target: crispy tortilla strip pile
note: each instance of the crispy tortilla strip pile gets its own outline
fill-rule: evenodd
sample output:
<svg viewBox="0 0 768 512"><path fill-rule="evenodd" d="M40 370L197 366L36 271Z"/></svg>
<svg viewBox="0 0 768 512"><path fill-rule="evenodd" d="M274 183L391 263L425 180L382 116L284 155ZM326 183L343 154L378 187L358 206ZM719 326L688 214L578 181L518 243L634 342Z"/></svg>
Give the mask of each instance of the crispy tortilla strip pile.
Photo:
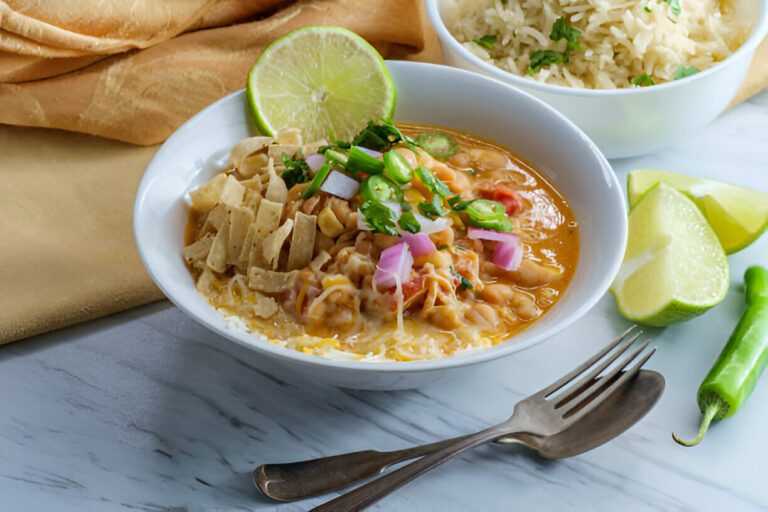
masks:
<svg viewBox="0 0 768 512"><path fill-rule="evenodd" d="M193 209L204 215L197 241L185 247L183 254L188 264L200 274L197 284L199 290L210 292L212 283L225 278L231 268L237 269L241 275L247 275L248 292L245 298L254 315L261 318L270 318L279 309L275 299L265 294L283 293L293 287L298 276L298 271L311 263L317 230L317 216L298 211L289 219L285 210L288 194L286 184L276 171L276 158L281 168L283 154L289 157L314 151L320 143L304 145L298 130L286 130L273 137L251 137L240 142L231 150L230 157L233 168L231 172L219 174L203 186L189 193Z"/></svg>

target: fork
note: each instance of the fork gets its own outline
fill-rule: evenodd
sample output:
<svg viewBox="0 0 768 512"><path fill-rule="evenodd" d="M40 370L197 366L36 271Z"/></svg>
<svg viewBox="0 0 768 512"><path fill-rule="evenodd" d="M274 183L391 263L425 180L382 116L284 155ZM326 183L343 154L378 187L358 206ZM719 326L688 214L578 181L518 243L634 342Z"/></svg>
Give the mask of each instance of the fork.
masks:
<svg viewBox="0 0 768 512"><path fill-rule="evenodd" d="M656 350L645 351L649 344L648 340L636 350L609 369L612 364L623 355L638 338L641 332L624 341L634 325L606 347L569 373L550 385L517 403L510 418L499 424L470 435L459 438L452 443L413 462L319 506L311 510L318 512L340 511L344 512L361 510L426 472L472 448L512 434L524 433L544 437L559 433L573 425L594 409L628 380L634 377ZM623 340L623 346L611 353Z"/></svg>

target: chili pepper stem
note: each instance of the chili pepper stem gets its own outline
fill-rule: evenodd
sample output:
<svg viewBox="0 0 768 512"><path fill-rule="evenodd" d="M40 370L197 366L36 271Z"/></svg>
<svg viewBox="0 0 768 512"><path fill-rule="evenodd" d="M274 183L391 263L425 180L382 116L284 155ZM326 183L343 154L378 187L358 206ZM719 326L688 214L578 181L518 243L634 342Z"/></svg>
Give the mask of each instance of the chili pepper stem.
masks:
<svg viewBox="0 0 768 512"><path fill-rule="evenodd" d="M720 413L724 406L727 407L722 401L718 400L709 402L706 407L698 435L692 441L683 441L675 433L671 433L674 440L681 445L690 447L699 443L705 434L714 418Z"/></svg>

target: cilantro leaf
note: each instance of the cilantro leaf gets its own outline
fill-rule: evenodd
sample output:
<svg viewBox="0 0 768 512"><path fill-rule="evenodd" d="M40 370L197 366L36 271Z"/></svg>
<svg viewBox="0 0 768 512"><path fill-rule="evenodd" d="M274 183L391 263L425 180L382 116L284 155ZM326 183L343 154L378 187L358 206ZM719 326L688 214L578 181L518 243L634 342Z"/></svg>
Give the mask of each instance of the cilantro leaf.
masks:
<svg viewBox="0 0 768 512"><path fill-rule="evenodd" d="M396 218L394 212L389 208L383 204L377 201L364 201L359 208L364 217L366 224L370 227L372 231L394 236L400 236L395 224Z"/></svg>
<svg viewBox="0 0 768 512"><path fill-rule="evenodd" d="M413 234L417 233L422 229L416 218L414 214L410 212L406 212L401 215L398 224L403 230Z"/></svg>
<svg viewBox="0 0 768 512"><path fill-rule="evenodd" d="M669 4L671 12L675 15L679 15L681 12L681 8L679 0L662 0L665 2Z"/></svg>
<svg viewBox="0 0 768 512"><path fill-rule="evenodd" d="M359 146L378 151L382 151L395 144L402 141L412 148L416 146L415 140L403 134L390 120L382 119L380 125L370 120L367 126L352 139L351 145Z"/></svg>
<svg viewBox="0 0 768 512"><path fill-rule="evenodd" d="M461 196L457 194L457 195L448 198L447 202L451 209L456 212L460 212L465 210L467 206L473 202L473 200L467 200L469 201L462 200Z"/></svg>
<svg viewBox="0 0 768 512"><path fill-rule="evenodd" d="M563 53L552 50L538 50L530 53L530 63L527 72L528 75L532 75L540 70L542 67L554 64L559 64L564 62L564 57Z"/></svg>
<svg viewBox="0 0 768 512"><path fill-rule="evenodd" d="M438 247L437 248L438 251L447 250L445 249L450 249L450 245L446 244L444 244Z"/></svg>
<svg viewBox="0 0 768 512"><path fill-rule="evenodd" d="M646 86L655 85L655 83L650 75L643 73L642 75L632 78L630 81L632 85L642 86Z"/></svg>
<svg viewBox="0 0 768 512"><path fill-rule="evenodd" d="M304 159L295 154L293 155L292 159L288 159L284 152L281 156L286 168L281 174L282 179L284 180L288 189L299 183L304 183L310 180L311 176L309 171L309 167Z"/></svg>
<svg viewBox="0 0 768 512"><path fill-rule="evenodd" d="M473 42L488 49L489 50L493 50L497 37L496 35L486 35L480 38L476 38L472 39L472 43Z"/></svg>
<svg viewBox="0 0 768 512"><path fill-rule="evenodd" d="M575 28L567 24L562 16L556 20L554 24L550 35L550 39L556 42L562 39L567 40L567 45L565 50L563 53L563 60L566 64L569 60L570 51L583 51L583 47L578 42L581 32Z"/></svg>
<svg viewBox="0 0 768 512"><path fill-rule="evenodd" d="M423 166L419 166L414 171L420 182L431 192L437 196L446 197L452 193L449 188L444 182L438 178L430 171Z"/></svg>
<svg viewBox="0 0 768 512"><path fill-rule="evenodd" d="M647 12L652 12L652 9L650 7L646 6L644 6L644 10Z"/></svg>
<svg viewBox="0 0 768 512"><path fill-rule="evenodd" d="M439 217L444 216L446 212L444 210L441 203L440 198L436 193L431 202L422 202L418 203L418 208L420 212L424 215L428 217Z"/></svg>
<svg viewBox="0 0 768 512"><path fill-rule="evenodd" d="M468 289L472 289L472 285L470 281L462 275L456 271L452 264L450 266L450 270L453 275L459 280L459 284L457 290L460 291Z"/></svg>
<svg viewBox="0 0 768 512"><path fill-rule="evenodd" d="M403 202L401 204L400 202L401 208L401 210L404 212L408 212L412 211L413 208L409 203Z"/></svg>
<svg viewBox="0 0 768 512"><path fill-rule="evenodd" d="M678 66L675 72L675 79L678 80L696 74L699 70L695 66L691 66L687 68L682 64Z"/></svg>

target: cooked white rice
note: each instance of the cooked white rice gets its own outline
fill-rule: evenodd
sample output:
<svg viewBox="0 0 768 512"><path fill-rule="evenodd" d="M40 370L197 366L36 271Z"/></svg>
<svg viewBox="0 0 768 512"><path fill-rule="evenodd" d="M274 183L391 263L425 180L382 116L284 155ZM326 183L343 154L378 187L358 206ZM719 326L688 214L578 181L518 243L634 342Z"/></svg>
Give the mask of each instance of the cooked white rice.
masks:
<svg viewBox="0 0 768 512"><path fill-rule="evenodd" d="M726 58L746 40L752 28L749 22L739 21L732 6L718 0L679 0L681 10L679 15L673 14L669 2L658 0L509 0L505 6L500 0L449 0L454 3L444 17L449 31L472 53L495 66L518 75L527 76L530 53L537 50L564 50L566 41L553 42L549 37L554 23L561 16L571 26L581 31L579 43L585 50L572 52L568 63L552 65L532 74L530 78L541 82L584 88L607 89L633 87L630 80L647 72L656 84L673 80L678 66L694 67L701 71ZM489 35L497 37L492 51L471 40Z"/></svg>

